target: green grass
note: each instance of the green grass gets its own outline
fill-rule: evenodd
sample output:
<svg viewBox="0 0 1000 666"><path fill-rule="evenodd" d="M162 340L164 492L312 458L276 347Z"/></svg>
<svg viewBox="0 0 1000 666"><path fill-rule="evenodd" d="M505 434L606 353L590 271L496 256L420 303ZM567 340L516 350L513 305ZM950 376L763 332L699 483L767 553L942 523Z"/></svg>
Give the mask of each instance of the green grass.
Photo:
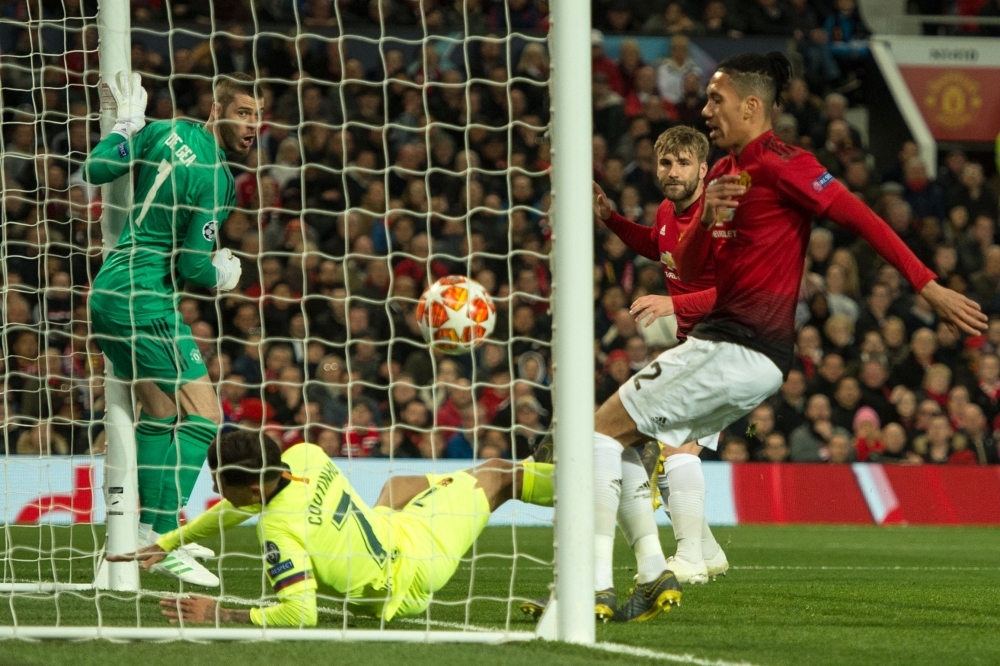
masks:
<svg viewBox="0 0 1000 666"><path fill-rule="evenodd" d="M733 565L729 576L709 585L687 587L681 607L648 623L598 626L598 640L702 659L769 665L936 664L1000 664L1000 530L970 528L741 527L715 530ZM491 666L522 664L633 664L647 661L638 657L539 642L489 647L461 645L299 643L295 644L187 644L39 643L0 641L0 664L140 664L144 666L212 664L406 664L466 663L478 655ZM528 631L534 628L507 600L513 562L515 595L522 598L544 594L551 577L551 530L519 528L515 533L519 557L513 560L510 529L490 528L479 539L475 568L464 564L431 608L432 621ZM33 598L0 594L0 625L30 625L93 625L98 607L105 625L163 626L155 594L125 600L89 593ZM90 579L88 553L99 536L87 528L11 528L6 566L19 579L36 579L38 567L26 564L37 548L48 549L54 534L64 560L73 551L72 579L83 583ZM253 600L266 593L257 564L259 551L252 530L243 528L227 535L227 552L253 554L228 556L221 561L225 593ZM619 542L617 580L620 590L630 585L632 556ZM163 592L177 589L167 578L143 576L144 589ZM331 628L345 627L343 615L322 612L320 625ZM350 619L350 627L373 628L378 624L368 619ZM398 628L422 628L413 620L395 623ZM669 530L662 535L667 552L674 548ZM323 600L321 606L336 610L336 600ZM471 596L472 604L457 603Z"/></svg>

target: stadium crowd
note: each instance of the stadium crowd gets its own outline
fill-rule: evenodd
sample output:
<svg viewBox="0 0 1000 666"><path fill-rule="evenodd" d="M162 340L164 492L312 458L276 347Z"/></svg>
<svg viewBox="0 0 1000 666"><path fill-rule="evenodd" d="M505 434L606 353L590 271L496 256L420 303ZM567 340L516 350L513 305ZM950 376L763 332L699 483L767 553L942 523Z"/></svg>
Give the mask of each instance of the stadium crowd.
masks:
<svg viewBox="0 0 1000 666"><path fill-rule="evenodd" d="M260 3L258 20L301 19L304 26L373 25L416 26L422 4L429 34L468 27L467 63L443 56L431 41L412 58L394 49L367 69L346 38L275 38L254 42L238 24L223 37L174 51L172 60L136 41L132 47L133 69L144 74L150 119L207 118L212 104L210 81L215 72L255 71L266 79L260 143L245 164L235 164L237 208L220 231L220 242L244 262L241 288L221 298L191 289L178 305L222 394L227 427L263 428L286 447L309 439L336 456L455 457L527 457L547 434L551 412L548 90L545 3L462 0L453 3L341 0L338 4L309 1ZM905 143L893 164L878 164L847 119L848 99L866 33L853 1L642 2L594 0L594 24L612 32L670 36L670 56L647 64L635 39L624 39L618 60L606 56L601 30L593 32L593 176L624 216L651 226L661 197L653 145L660 132L678 123L700 127L706 77L691 57L691 37L787 36L796 41L802 75L792 81L774 131L787 142L812 151L831 172L882 216L943 283L976 299L993 318L986 336L964 339L937 321L930 309L862 240L818 219L812 233L799 308L797 362L778 394L724 434L720 457L729 460L997 464L1000 407L1000 247L996 243L997 194L980 165L958 150L947 154L935 179L928 179L914 143ZM88 332L86 291L101 262L100 193L81 180L78 169L97 136L95 29L68 30L66 53L39 55L35 32L24 28L0 60L3 107L4 339L3 429L8 454L100 453L104 404L102 356ZM661 265L636 256L601 225L593 225L596 385L599 404L659 351L627 311L636 297L665 291ZM469 274L490 290L499 311L494 336L472 355L450 357L426 349L415 316L415 303L428 282L451 273ZM203 21L208 3L170 2L173 20ZM165 19L165 2L132 2L135 20ZM250 3L216 0L210 5L238 20ZM65 0L47 9L67 12L81 5ZM536 37L503 40L509 28Z"/></svg>

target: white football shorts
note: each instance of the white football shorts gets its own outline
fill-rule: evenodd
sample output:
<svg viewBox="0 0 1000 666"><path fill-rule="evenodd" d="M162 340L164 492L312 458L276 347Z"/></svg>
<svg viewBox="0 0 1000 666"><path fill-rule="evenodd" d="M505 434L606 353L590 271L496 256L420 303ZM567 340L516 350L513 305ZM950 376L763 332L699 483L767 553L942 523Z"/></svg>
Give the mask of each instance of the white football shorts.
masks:
<svg viewBox="0 0 1000 666"><path fill-rule="evenodd" d="M706 448L717 449L718 432L751 411L780 388L783 378L777 366L764 354L734 343L703 340L689 337L686 342L663 353L619 388L619 396L640 432L667 445L677 447L693 439Z"/></svg>

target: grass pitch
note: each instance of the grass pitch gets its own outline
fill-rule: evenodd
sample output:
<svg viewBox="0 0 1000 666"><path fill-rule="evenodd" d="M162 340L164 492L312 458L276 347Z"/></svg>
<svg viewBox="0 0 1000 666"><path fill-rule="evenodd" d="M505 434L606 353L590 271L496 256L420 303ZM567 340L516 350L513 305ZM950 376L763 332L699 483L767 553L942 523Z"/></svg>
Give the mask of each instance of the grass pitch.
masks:
<svg viewBox="0 0 1000 666"><path fill-rule="evenodd" d="M660 653L658 661L702 664L821 665L1000 664L1000 530L972 528L778 527L742 526L715 530L733 565L728 577L708 585L686 587L682 606L647 623L598 626L598 640ZM131 644L0 641L0 666L16 665L201 664L404 664L408 666L488 660L489 666L652 663L653 658L538 642L489 647L474 645L295 643L265 644ZM529 529L492 528L478 542L475 560L465 563L431 608L431 629L455 629L457 624L528 632L535 626L517 610L517 600L544 594L551 579L551 529ZM144 574L142 584L150 594L127 598L88 592L54 596L0 595L0 625L94 625L98 609L105 626L165 626L157 605L160 595L179 588L168 579ZM89 581L92 569L87 554L102 534L79 527L9 528L3 538L6 578ZM259 567L259 550L252 529L243 527L226 535L226 557L219 562L225 595L250 600L270 596ZM377 628L375 620L343 617L336 599L321 600L321 627ZM631 585L633 559L623 543L618 543L616 581L623 592ZM60 550L55 571L48 556L34 564L39 549L47 552L54 542ZM427 627L424 618L392 623L401 630ZM662 534L666 551L674 548L669 530ZM513 573L514 601L508 600ZM220 542L205 544L219 550Z"/></svg>

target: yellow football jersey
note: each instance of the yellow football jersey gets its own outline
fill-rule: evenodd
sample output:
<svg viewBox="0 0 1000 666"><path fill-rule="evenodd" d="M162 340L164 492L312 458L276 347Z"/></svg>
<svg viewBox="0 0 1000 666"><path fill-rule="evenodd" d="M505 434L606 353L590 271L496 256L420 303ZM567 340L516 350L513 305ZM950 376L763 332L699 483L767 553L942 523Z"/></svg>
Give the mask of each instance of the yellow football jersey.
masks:
<svg viewBox="0 0 1000 666"><path fill-rule="evenodd" d="M260 513L257 531L268 579L282 604L250 611L253 623L283 626L316 624L316 592L347 601L352 612L360 611L391 619L402 602L416 574L419 560L399 556L401 543L410 541L391 525L390 512L374 511L358 496L340 470L319 446L303 443L289 449L281 456L289 471L278 492L270 498L263 512L260 505L236 508L225 500L180 529L162 537L158 543L166 550L172 550L184 542L197 541L245 521L250 514Z"/></svg>

